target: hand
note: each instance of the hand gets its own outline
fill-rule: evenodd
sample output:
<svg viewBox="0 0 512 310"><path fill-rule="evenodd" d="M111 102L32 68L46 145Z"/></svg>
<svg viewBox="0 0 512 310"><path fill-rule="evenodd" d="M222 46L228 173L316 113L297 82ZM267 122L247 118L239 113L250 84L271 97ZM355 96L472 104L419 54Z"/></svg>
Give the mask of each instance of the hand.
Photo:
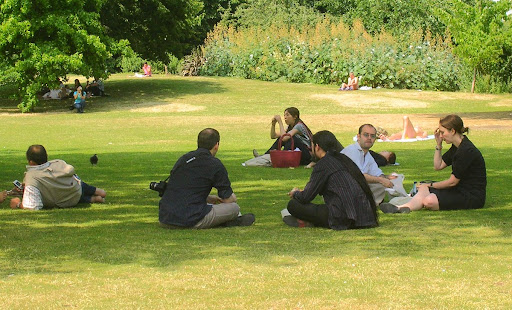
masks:
<svg viewBox="0 0 512 310"><path fill-rule="evenodd" d="M426 188L430 187L430 185L429 187L430 183L417 183L416 186L417 191L418 191L422 188Z"/></svg>
<svg viewBox="0 0 512 310"><path fill-rule="evenodd" d="M288 194L290 198L293 198L293 194L298 191L302 191L298 188L296 187L292 189Z"/></svg>
<svg viewBox="0 0 512 310"><path fill-rule="evenodd" d="M208 195L207 199L207 203L212 204L217 204L222 202L220 198L216 195Z"/></svg>
<svg viewBox="0 0 512 310"><path fill-rule="evenodd" d="M16 197L16 198L11 199L10 204L10 208L12 209L16 209L18 208L18 204L21 203L21 199Z"/></svg>
<svg viewBox="0 0 512 310"><path fill-rule="evenodd" d="M434 133L435 139L438 147L441 147L442 146L442 142L443 140L441 136L439 128L437 128Z"/></svg>
<svg viewBox="0 0 512 310"><path fill-rule="evenodd" d="M7 196L7 191L3 190L5 191L0 192L0 203L2 203L5 199Z"/></svg>
<svg viewBox="0 0 512 310"><path fill-rule="evenodd" d="M23 189L21 189L17 188L19 187L14 187L11 192L13 193L11 194L21 195L23 194L23 190L24 189L25 185L26 184L22 183L22 186Z"/></svg>
<svg viewBox="0 0 512 310"><path fill-rule="evenodd" d="M387 178L390 180L395 179L399 176L394 172L393 173L387 176Z"/></svg>
<svg viewBox="0 0 512 310"><path fill-rule="evenodd" d="M385 187L389 188L393 188L394 186L394 184L388 179L384 177L381 177L380 179L380 183Z"/></svg>
<svg viewBox="0 0 512 310"><path fill-rule="evenodd" d="M273 122L282 122L281 117L280 115L275 115L273 118Z"/></svg>

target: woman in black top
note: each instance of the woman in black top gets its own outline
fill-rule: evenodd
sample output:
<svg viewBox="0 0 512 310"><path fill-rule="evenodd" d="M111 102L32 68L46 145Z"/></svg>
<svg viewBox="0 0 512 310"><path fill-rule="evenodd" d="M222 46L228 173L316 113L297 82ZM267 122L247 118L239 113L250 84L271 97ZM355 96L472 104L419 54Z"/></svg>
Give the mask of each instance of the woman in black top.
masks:
<svg viewBox="0 0 512 310"><path fill-rule="evenodd" d="M456 115L448 115L440 120L439 127L436 131L435 136L437 144L434 155L434 170L440 170L452 165L452 173L449 179L442 181L418 185L418 192L409 203L399 206L395 206L388 203L381 204L381 210L386 213L404 213L409 211L419 210L424 207L431 210L475 209L484 207L486 196L486 171L484 157L464 133L468 133L468 128L464 127L462 119ZM443 139L448 144L452 144L451 148L441 156Z"/></svg>

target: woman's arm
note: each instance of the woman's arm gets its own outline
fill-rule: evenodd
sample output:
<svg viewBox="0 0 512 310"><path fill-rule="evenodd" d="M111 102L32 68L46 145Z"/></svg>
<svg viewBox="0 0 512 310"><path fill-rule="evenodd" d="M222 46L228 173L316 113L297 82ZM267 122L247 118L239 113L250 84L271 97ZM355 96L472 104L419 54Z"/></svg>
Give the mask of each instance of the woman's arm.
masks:
<svg viewBox="0 0 512 310"><path fill-rule="evenodd" d="M442 156L442 141L443 141L440 135L439 129L438 128L435 132L436 146L434 156L434 169L437 170L441 170L447 167L447 164L443 161Z"/></svg>
<svg viewBox="0 0 512 310"><path fill-rule="evenodd" d="M434 182L430 184L425 184L428 186L438 189L444 189L454 187L459 184L460 179L456 178L453 174L451 174L449 179L438 182Z"/></svg>
<svg viewBox="0 0 512 310"><path fill-rule="evenodd" d="M275 115L272 120L271 133L271 138L274 139L278 138L284 134L286 133L285 129L283 125L282 119L281 119L280 115ZM275 128L276 123L280 124L279 125L279 134L276 133Z"/></svg>

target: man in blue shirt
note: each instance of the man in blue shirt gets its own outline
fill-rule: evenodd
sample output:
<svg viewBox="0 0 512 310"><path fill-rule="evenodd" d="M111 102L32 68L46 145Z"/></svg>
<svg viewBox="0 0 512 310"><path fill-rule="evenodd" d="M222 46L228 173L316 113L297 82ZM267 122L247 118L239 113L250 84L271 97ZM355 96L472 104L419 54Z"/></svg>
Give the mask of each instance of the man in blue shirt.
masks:
<svg viewBox="0 0 512 310"><path fill-rule="evenodd" d="M240 215L240 208L237 203L237 199L232 189L228 174L223 164L215 156L219 148L220 135L218 131L212 128L206 128L198 134L198 149L182 156L175 164L170 174L169 180L159 205L159 220L162 227L169 228L187 228L204 229L219 226L251 226L255 219L253 214ZM218 195L209 195L213 187L217 189Z"/></svg>
<svg viewBox="0 0 512 310"><path fill-rule="evenodd" d="M403 196L406 194L403 188L402 182L403 178L402 176L397 180L397 174L385 175L383 172L378 166L374 159L369 152L370 149L374 144L377 138L376 134L376 130L374 126L370 124L365 124L361 126L360 125L357 137L357 142L346 147L340 152L347 156L357 165L367 181L374 196L376 204L381 203L385 197L386 189L394 189L393 193Z"/></svg>

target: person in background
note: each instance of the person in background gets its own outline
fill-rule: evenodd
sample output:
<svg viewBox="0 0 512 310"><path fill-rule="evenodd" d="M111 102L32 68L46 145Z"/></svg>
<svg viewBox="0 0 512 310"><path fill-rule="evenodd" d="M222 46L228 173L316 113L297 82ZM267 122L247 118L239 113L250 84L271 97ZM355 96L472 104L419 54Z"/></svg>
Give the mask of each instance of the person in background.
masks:
<svg viewBox="0 0 512 310"><path fill-rule="evenodd" d="M74 100L75 98L74 104L74 108L78 109L77 110L77 113L83 113L84 111L85 106L86 102L86 92L83 92L81 86L78 86L76 91L74 93Z"/></svg>
<svg viewBox="0 0 512 310"><path fill-rule="evenodd" d="M152 75L151 67L146 61L143 66L144 76L149 77L153 76Z"/></svg>
<svg viewBox="0 0 512 310"><path fill-rule="evenodd" d="M349 77L347 83L342 83L341 87L338 89L341 90L345 91L350 90L357 90L358 88L358 79L354 74L353 72L350 72Z"/></svg>
<svg viewBox="0 0 512 310"><path fill-rule="evenodd" d="M411 121L408 116L403 116L403 130L399 132L394 134L388 135L387 132L381 133L378 136L381 140L386 141L401 140L421 138L427 138L428 136L427 132L422 129L423 128L418 127L414 127Z"/></svg>
<svg viewBox="0 0 512 310"><path fill-rule="evenodd" d="M271 139L276 139L272 146L267 150L265 154L269 154L271 150L275 150L278 148L279 138L285 134L291 135L282 137L282 145L285 150L290 150L292 140L293 138L294 147L302 150L300 164L305 166L311 162L311 151L310 149L312 140L312 134L308 127L300 118L300 113L298 109L294 107L289 108L285 109L283 118L287 128L283 123L281 116L277 115L273 116L271 123L270 134ZM259 156L257 150L253 150L254 158ZM279 127L276 133L276 125L280 126Z"/></svg>

